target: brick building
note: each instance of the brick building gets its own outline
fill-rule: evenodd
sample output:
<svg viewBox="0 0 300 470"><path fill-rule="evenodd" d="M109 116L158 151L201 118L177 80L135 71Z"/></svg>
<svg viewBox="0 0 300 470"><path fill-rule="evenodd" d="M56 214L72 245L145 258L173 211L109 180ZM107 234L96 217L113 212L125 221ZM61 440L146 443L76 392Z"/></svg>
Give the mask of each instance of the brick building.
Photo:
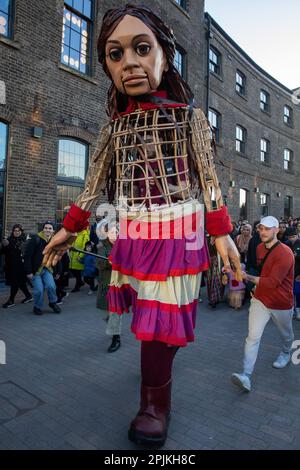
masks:
<svg viewBox="0 0 300 470"><path fill-rule="evenodd" d="M82 190L89 157L92 153L98 132L105 120L105 104L108 81L97 62L96 42L104 12L114 6L127 3L127 0L26 0L2 0L0 4L0 219L2 232L8 233L13 223L22 223L27 231L36 230L38 223L48 218L60 221L66 208ZM193 89L197 104L208 111L218 134L218 171L230 211L236 219L239 215L241 201L247 196L247 216L251 221L260 214L263 195L267 196L268 210L279 217L283 212L285 200L291 211L300 213L299 176L300 144L299 140L300 118L299 106L292 103L290 90L277 82L251 60L212 19L204 15L204 0L142 0L160 14L174 30L177 40L176 64ZM263 112L260 107L260 90L264 90L270 104ZM237 69L245 81L236 92ZM266 141L266 152L260 153L259 139ZM236 142L236 132L240 138L247 136L247 141ZM237 125L248 134L236 130ZM236 145L241 145L240 152L236 152Z"/></svg>
<svg viewBox="0 0 300 470"><path fill-rule="evenodd" d="M207 47L209 51L208 74L206 74L206 84L209 91L207 98L207 110L215 130L217 145L218 165L218 172L222 185L223 192L227 197L228 208L233 218L237 219L241 216L251 221L258 219L263 215L270 214L279 217L283 215L300 216L300 100L295 99L297 94L277 81L255 63L207 13L206 16L206 27Z"/></svg>

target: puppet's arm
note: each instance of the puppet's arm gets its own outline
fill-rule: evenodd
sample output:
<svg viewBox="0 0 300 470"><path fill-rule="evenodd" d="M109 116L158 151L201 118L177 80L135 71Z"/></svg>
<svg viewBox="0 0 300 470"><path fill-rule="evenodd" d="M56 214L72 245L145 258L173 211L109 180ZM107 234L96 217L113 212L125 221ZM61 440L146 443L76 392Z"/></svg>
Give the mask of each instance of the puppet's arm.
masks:
<svg viewBox="0 0 300 470"><path fill-rule="evenodd" d="M112 151L110 143L111 127L112 126L108 125L102 129L97 142L96 148L90 161L84 191L77 197L75 204L83 210L88 211L96 199L99 199L101 190L105 188L106 180L107 175L112 156Z"/></svg>
<svg viewBox="0 0 300 470"><path fill-rule="evenodd" d="M206 217L206 228L209 234L215 237L215 241L216 247L223 261L225 270L230 272L230 260L234 266L236 271L236 278L241 280L242 274L238 252L232 240L228 235L232 230L230 218L228 214L227 207L223 205L223 200L219 183L215 168L211 143L210 127L202 109L194 109L190 123L192 136L192 146L195 153L200 181L205 205L207 210ZM217 209L213 211L211 195L213 189L215 193Z"/></svg>

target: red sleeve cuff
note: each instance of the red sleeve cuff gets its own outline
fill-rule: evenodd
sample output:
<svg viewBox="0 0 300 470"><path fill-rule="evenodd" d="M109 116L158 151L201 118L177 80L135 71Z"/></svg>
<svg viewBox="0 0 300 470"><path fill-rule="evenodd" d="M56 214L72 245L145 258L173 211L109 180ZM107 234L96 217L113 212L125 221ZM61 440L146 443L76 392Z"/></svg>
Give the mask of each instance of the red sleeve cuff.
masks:
<svg viewBox="0 0 300 470"><path fill-rule="evenodd" d="M67 230L73 233L80 232L86 228L87 228L89 224L88 220L91 214L91 212L89 211L85 211L74 204L73 203L63 222L63 227Z"/></svg>
<svg viewBox="0 0 300 470"><path fill-rule="evenodd" d="M233 229L228 211L226 206L222 206L220 209L210 212L206 212L206 229L209 234L213 236L226 235L230 233Z"/></svg>

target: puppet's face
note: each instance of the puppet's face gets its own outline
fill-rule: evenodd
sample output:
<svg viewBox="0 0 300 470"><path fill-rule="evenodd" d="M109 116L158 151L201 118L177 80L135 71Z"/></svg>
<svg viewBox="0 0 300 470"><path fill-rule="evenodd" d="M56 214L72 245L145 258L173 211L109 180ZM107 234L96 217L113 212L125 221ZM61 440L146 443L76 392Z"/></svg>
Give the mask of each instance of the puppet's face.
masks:
<svg viewBox="0 0 300 470"><path fill-rule="evenodd" d="M113 32L109 37L106 44L106 64L112 79L118 91L124 94L132 96L137 96L150 93L157 90L162 79L163 72L168 70L167 62L164 51L158 42L153 32L139 19L130 15L126 15L121 21Z"/></svg>

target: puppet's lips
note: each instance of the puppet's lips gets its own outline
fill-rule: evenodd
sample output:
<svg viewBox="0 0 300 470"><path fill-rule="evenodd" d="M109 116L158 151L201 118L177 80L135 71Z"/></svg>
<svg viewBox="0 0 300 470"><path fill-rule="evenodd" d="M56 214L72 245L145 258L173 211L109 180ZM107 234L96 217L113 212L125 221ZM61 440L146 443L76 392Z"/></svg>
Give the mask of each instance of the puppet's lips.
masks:
<svg viewBox="0 0 300 470"><path fill-rule="evenodd" d="M144 80L147 79L147 76L143 75L133 75L126 77L123 81L123 83L130 84L134 84L139 83Z"/></svg>

